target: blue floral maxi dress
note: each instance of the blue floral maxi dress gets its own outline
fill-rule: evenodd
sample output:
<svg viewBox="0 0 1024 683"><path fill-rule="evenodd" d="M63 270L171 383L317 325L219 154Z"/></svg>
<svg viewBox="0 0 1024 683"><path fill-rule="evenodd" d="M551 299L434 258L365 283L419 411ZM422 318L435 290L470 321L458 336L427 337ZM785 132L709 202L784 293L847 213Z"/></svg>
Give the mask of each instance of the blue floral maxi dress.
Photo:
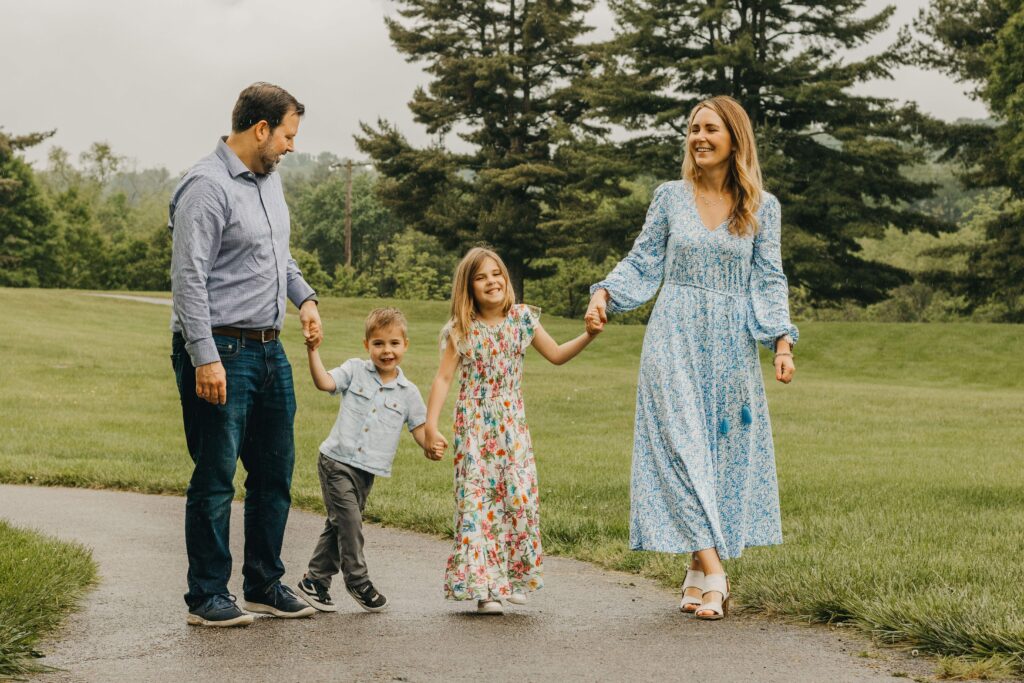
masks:
<svg viewBox="0 0 1024 683"><path fill-rule="evenodd" d="M647 302L662 286L646 331L640 362L632 468L630 544L632 549L680 553L715 547L723 559L739 557L745 547L782 543L778 490L771 430L756 341L773 349L776 338L788 333L796 340L798 333L789 318L787 281L782 269L780 250L781 210L777 198L765 192L757 215L759 230L753 238L732 235L726 222L709 231L700 219L691 184L685 181L665 182L655 192L644 226L630 252L592 292L604 287L610 293L609 312L632 310Z"/></svg>

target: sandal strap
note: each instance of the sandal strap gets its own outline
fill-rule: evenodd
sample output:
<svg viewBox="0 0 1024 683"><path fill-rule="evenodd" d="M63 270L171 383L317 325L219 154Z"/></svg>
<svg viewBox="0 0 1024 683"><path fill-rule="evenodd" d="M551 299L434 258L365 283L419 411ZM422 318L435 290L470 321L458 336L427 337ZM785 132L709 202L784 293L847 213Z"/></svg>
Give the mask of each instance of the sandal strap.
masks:
<svg viewBox="0 0 1024 683"><path fill-rule="evenodd" d="M719 592L723 597L723 601L729 595L727 574L713 574L711 575L705 575L703 589L705 594L709 592Z"/></svg>
<svg viewBox="0 0 1024 683"><path fill-rule="evenodd" d="M704 582L705 574L700 570L688 569L686 575L685 579L682 585L682 589L684 592L689 588L698 588L703 590L704 586Z"/></svg>

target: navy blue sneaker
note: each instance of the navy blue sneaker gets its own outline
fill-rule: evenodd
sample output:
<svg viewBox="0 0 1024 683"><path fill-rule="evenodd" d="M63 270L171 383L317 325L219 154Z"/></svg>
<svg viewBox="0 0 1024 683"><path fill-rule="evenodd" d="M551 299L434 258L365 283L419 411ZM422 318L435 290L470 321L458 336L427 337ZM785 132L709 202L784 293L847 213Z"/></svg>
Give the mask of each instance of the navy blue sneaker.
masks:
<svg viewBox="0 0 1024 683"><path fill-rule="evenodd" d="M194 625L221 627L246 626L252 624L254 620L253 615L243 612L235 603L235 597L229 594L213 595L199 605L189 611L187 618L187 624Z"/></svg>
<svg viewBox="0 0 1024 683"><path fill-rule="evenodd" d="M334 603L328 590L323 584L318 581L310 579L304 575L302 579L297 585L298 595L313 607L318 610L324 612L336 612L338 607Z"/></svg>
<svg viewBox="0 0 1024 683"><path fill-rule="evenodd" d="M378 612L384 609L388 602L386 597L375 589L371 582L367 582L358 586L346 586L349 593L364 610L371 612Z"/></svg>
<svg viewBox="0 0 1024 683"><path fill-rule="evenodd" d="M246 595L243 605L247 611L270 615L282 618L296 618L309 617L315 613L316 609L297 597L291 589L278 582L262 596Z"/></svg>

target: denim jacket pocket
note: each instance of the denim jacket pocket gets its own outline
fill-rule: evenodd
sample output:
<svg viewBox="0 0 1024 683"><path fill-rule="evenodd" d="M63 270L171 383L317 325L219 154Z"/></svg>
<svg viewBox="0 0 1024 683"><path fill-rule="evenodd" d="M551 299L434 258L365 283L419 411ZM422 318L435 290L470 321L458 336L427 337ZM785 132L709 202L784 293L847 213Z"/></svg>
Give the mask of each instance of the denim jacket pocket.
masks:
<svg viewBox="0 0 1024 683"><path fill-rule="evenodd" d="M383 425L390 429L396 430L400 430L404 420L404 416L401 404L396 399L387 399L384 404L384 409L380 417Z"/></svg>

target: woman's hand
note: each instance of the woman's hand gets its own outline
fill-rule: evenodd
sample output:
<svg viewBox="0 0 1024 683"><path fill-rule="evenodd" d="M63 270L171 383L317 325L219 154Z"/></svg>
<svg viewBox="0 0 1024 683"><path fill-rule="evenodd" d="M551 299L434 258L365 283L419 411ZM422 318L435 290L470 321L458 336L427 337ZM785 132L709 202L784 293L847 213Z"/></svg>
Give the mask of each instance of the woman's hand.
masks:
<svg viewBox="0 0 1024 683"><path fill-rule="evenodd" d="M603 289L599 289L593 294L584 317L588 334L593 336L603 330L604 325L607 321L607 303L609 299L609 294L607 290Z"/></svg>
<svg viewBox="0 0 1024 683"><path fill-rule="evenodd" d="M440 433L437 429L431 426L427 426L425 434L425 439L427 447L424 451L424 455L431 460L439 460L443 457L448 445L447 441Z"/></svg>
<svg viewBox="0 0 1024 683"><path fill-rule="evenodd" d="M774 363L777 381L787 384L792 381L795 370L795 366L792 353L788 352L780 352L775 355Z"/></svg>

